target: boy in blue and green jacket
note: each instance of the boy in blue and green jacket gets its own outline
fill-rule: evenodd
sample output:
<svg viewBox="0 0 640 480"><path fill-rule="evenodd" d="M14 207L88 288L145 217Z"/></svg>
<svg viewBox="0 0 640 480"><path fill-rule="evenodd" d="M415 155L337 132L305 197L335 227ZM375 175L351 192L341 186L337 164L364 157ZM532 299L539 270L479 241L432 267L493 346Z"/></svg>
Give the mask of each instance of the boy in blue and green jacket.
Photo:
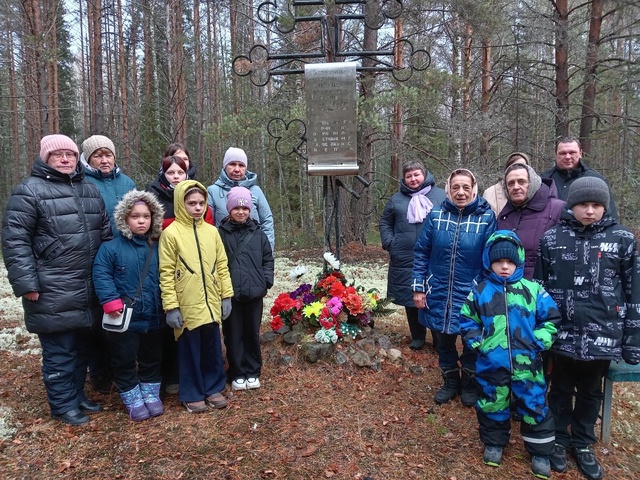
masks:
<svg viewBox="0 0 640 480"><path fill-rule="evenodd" d="M476 364L476 379L481 391L476 407L481 440L485 444L484 463L498 467L502 461L502 452L510 440L510 406L512 397L521 420L521 433L526 449L532 457L532 472L536 477L546 479L551 473L549 457L553 452L555 440L553 418L545 401L546 384L543 372L542 353L551 347L557 331L555 326L560 320L560 314L553 300L541 286L523 277L525 253L518 236L512 231L498 230L488 239L483 252L484 280L471 291L461 311L461 334L466 345L478 353Z"/></svg>

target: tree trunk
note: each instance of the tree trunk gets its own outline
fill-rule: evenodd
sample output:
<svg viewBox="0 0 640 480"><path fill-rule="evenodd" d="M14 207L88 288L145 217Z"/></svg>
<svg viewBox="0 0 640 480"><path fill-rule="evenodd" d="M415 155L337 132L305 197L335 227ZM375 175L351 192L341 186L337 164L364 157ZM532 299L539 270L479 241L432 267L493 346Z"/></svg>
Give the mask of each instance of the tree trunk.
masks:
<svg viewBox="0 0 640 480"><path fill-rule="evenodd" d="M401 166L402 159L398 152L398 147L402 144L404 139L403 116L403 111L401 103L395 100L394 104L393 141L391 165L390 173L392 178L400 178ZM403 64L403 54L401 44L397 42L403 35L403 25L402 18L400 17L394 21L395 28L394 37L396 41L396 47L394 51L394 68L400 68Z"/></svg>
<svg viewBox="0 0 640 480"><path fill-rule="evenodd" d="M556 90L556 101L555 126L556 136L558 139L569 135L569 82L568 59L568 0L558 0L554 3L556 8L554 14L556 38L555 48Z"/></svg>
<svg viewBox="0 0 640 480"><path fill-rule="evenodd" d="M460 111L460 89L455 87L452 82L451 86L450 99L451 104L450 113L450 123L453 127L449 133L448 159L453 160L459 154L460 136L460 131L455 127ZM458 47L459 42L459 38L457 34L457 20L453 19L449 30L450 34L451 52L451 76L454 78L460 74L460 51Z"/></svg>
<svg viewBox="0 0 640 480"><path fill-rule="evenodd" d="M230 14L229 23L230 27L229 29L231 52L231 57L232 59L236 57L239 51L238 44L238 24L237 20L238 10L237 0L229 0L229 16ZM231 86L233 106L233 113L238 115L240 101L239 84L236 75L231 75Z"/></svg>
<svg viewBox="0 0 640 480"><path fill-rule="evenodd" d="M48 105L50 114L49 117L49 131L54 132L60 132L59 84L58 71L58 44L57 37L58 15L55 2L48 5L49 10L48 17L51 21L50 32L50 44L47 42L49 54L47 60L47 68L50 73L49 78Z"/></svg>
<svg viewBox="0 0 640 480"><path fill-rule="evenodd" d="M86 57L85 44L84 19L83 8L83 0L78 0L78 21L80 36L81 80L81 87L80 87L82 103L83 122L83 138L87 138L89 136L90 114L90 102L89 93L87 89L87 66L85 61Z"/></svg>
<svg viewBox="0 0 640 480"><path fill-rule="evenodd" d="M12 184L16 184L22 175L21 168L17 168L23 163L20 160L20 151L19 122L20 115L18 110L17 79L15 64L13 37L12 35L7 35L8 48L4 51L6 52L9 77L10 110L11 126L12 163L16 168L10 168ZM5 31L10 32L8 28Z"/></svg>
<svg viewBox="0 0 640 480"><path fill-rule="evenodd" d="M38 155L40 138L44 135L49 133L48 126L42 119L47 117L46 80L46 70L42 65L41 57L44 50L44 34L42 26L39 2L35 0L26 0L22 5L23 21L27 28L22 34L21 39L22 56L23 60L22 67L22 72L25 94L25 137L27 150L28 168L30 169L33 163L33 159Z"/></svg>
<svg viewBox="0 0 640 480"><path fill-rule="evenodd" d="M349 213L352 229L350 236L345 236L345 242L355 241L366 246L366 234L369 228L371 203L371 191L354 179L350 181L352 190L361 194L359 199L344 192L345 204L350 204ZM367 181L371 181L371 176L373 157L373 141L375 130L367 120L374 112L365 110L364 115L359 115L363 120L358 130L360 138L357 143L359 151L359 170L361 174ZM370 111L375 96L376 74L366 71L361 74L360 89L361 105L365 105ZM365 27L364 32L363 47L364 51L376 51L379 31ZM371 58L363 58L363 67L370 67L375 64Z"/></svg>
<svg viewBox="0 0 640 480"><path fill-rule="evenodd" d="M102 30L101 23L102 9L100 0L87 0L88 27L89 51L89 85L90 91L89 114L90 120L89 129L89 133L94 134L100 134L104 133L104 95L102 51Z"/></svg>
<svg viewBox="0 0 640 480"><path fill-rule="evenodd" d="M462 129L463 133L462 150L462 161L463 165L468 163L470 159L471 147L471 143L469 131L469 121L471 117L471 104L472 72L471 68L472 54L472 40L473 28L471 24L467 23L465 27L465 35L463 53L464 60L462 65L463 69L463 73L464 85L462 91L462 118L463 124Z"/></svg>
<svg viewBox="0 0 640 480"><path fill-rule="evenodd" d="M598 63L598 57L604 0L593 0L592 3L585 64L585 74L581 121L580 128L580 138L582 149L585 155L589 154L591 150L591 132L593 128L593 121L595 116L596 80L596 74Z"/></svg>
<svg viewBox="0 0 640 480"><path fill-rule="evenodd" d="M481 102L480 109L484 118L488 121L489 115L489 109L491 97L492 83L491 81L492 71L491 57L492 53L492 44L490 38L486 37L482 39L482 77ZM483 165L487 165L490 146L490 137L491 133L486 126L482 126L482 136L479 155Z"/></svg>
<svg viewBox="0 0 640 480"><path fill-rule="evenodd" d="M205 95L204 88L204 67L201 43L201 31L200 4L198 0L194 0L193 11L194 51L195 75L195 98L196 102L195 123L194 130L197 136L196 156L202 168L202 160L204 157L204 137L202 133L204 129L204 99Z"/></svg>
<svg viewBox="0 0 640 480"><path fill-rule="evenodd" d="M132 19L130 44L126 52L126 56L131 58L131 72L135 72L130 76L131 82L131 91L132 95L131 102L134 107L131 112L131 118L130 131L133 137L131 142L132 146L131 152L135 152L136 155L139 155L141 142L139 126L140 124L140 115L139 106L141 105L140 100L138 78L138 64L136 55L129 55L130 52L136 52L138 48L138 29L141 24L140 17L140 12L137 8L132 13ZM133 161L130 152L129 162Z"/></svg>
<svg viewBox="0 0 640 480"><path fill-rule="evenodd" d="M121 105L121 130L120 128L122 142L121 159L120 163L126 171L129 171L131 164L131 156L129 136L129 120L128 103L127 80L127 71L125 50L124 41L124 34L122 8L122 1L118 0L117 3L118 16L117 20L118 32L118 50L120 99ZM134 75L138 73L133 69Z"/></svg>

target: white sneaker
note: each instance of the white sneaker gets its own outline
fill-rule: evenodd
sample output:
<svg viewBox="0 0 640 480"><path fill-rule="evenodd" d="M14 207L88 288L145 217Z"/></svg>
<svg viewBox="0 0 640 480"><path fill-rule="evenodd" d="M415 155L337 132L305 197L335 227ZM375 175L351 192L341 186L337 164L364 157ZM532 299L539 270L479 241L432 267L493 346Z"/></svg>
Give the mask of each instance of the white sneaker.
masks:
<svg viewBox="0 0 640 480"><path fill-rule="evenodd" d="M247 388L247 382L242 378L237 378L239 379L234 379L232 382L232 389L235 390L246 390Z"/></svg>
<svg viewBox="0 0 640 480"><path fill-rule="evenodd" d="M255 389L260 388L260 383L259 378L258 378L251 377L246 380L246 388L251 389Z"/></svg>

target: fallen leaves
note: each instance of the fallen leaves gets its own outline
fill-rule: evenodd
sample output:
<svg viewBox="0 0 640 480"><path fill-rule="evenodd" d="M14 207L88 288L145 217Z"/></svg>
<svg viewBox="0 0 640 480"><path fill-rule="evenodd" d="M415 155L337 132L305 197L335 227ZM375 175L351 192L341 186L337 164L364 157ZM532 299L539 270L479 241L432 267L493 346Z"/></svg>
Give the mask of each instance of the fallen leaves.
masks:
<svg viewBox="0 0 640 480"><path fill-rule="evenodd" d="M16 436L0 444L0 470L4 478L90 478L94 480L199 479L250 480L329 479L334 480L395 479L506 480L531 478L529 458L518 433L519 425L513 424L512 440L505 452L504 468L492 469L482 464L482 445L478 439L476 413L455 401L445 405L434 405L433 395L441 383L436 354L430 347L418 353L408 349L408 330L403 315L392 321L377 318L375 327L389 335L394 347L400 349L408 362L398 365L384 365L380 371L340 367L330 361L309 365L300 360L295 349L273 341L274 352L263 350L262 389L230 396L230 408L195 416L187 413L174 395L164 398L166 414L140 423L130 422L117 395L100 395L90 391L90 396L107 407L84 427L66 427L50 419L41 377L39 357L32 355L17 356L0 351L0 396L3 407L10 408L19 428ZM609 477L621 480L640 478L640 459L637 441L640 424L636 399L623 401L640 395L640 385L622 384L626 391L614 393L621 412L614 411L614 443L606 446L597 443L597 452ZM278 363L283 354L296 358L291 366ZM562 478L578 480L580 475L574 468ZM363 259L375 257L376 252L368 247ZM622 417L630 430L618 430ZM367 267L357 274L367 275ZM370 284L365 278L358 278L364 284Z"/></svg>

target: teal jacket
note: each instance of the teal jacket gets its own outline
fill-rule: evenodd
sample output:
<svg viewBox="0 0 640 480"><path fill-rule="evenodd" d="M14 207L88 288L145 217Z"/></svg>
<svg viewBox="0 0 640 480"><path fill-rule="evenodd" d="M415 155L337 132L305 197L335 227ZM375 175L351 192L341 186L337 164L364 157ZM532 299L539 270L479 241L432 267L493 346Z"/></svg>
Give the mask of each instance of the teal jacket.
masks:
<svg viewBox="0 0 640 480"><path fill-rule="evenodd" d="M132 190L136 190L136 185L132 179L123 173L116 164L110 174L104 175L101 171L90 166L87 162L82 154L80 159L86 178L92 183L97 186L104 201L105 205L111 224L112 232L115 237L121 234L115 225L114 214L115 207L123 198L125 194Z"/></svg>

